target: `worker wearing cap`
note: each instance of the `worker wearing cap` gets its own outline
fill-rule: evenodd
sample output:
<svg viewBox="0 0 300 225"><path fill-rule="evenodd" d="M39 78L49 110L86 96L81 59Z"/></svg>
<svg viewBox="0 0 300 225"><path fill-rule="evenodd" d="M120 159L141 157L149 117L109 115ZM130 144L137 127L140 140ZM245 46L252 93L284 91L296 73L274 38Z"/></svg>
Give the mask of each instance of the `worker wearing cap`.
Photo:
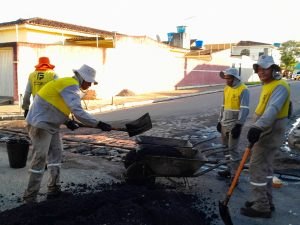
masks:
<svg viewBox="0 0 300 225"><path fill-rule="evenodd" d="M52 80L58 78L57 74L53 70L55 66L54 65L50 63L50 61L48 57L41 57L40 56L38 64L34 67L36 68L34 72L30 73L26 87L23 99L22 108L24 111L24 117L26 118L29 108L31 95L34 97L39 90L47 83Z"/></svg>
<svg viewBox="0 0 300 225"><path fill-rule="evenodd" d="M60 137L59 130L61 125L65 124L68 128L73 130L79 127L75 121L68 119L71 113L82 123L88 126L102 129L104 131L111 131L111 125L99 121L82 109L80 94L80 90L87 90L92 84L96 82L95 78L96 72L92 67L84 64L80 69L73 70L75 76L61 78L50 81L40 89L36 95L26 118L28 132L32 141L33 149L33 155L29 170L29 181L23 197L25 203L36 202L45 168L47 157L47 166L49 174L47 198L54 198L58 196L62 193L60 187L60 170L62 155L62 141Z"/></svg>
<svg viewBox="0 0 300 225"><path fill-rule="evenodd" d="M223 103L221 108L217 126L217 130L221 133L222 141L224 145L228 146L228 152L226 152L225 158L229 159L230 161L227 166L227 170L219 171L218 173L219 177L231 179L235 173L238 167L239 163L240 155L238 147L239 140L243 125L244 124L249 113L249 91L247 87L241 80L239 72L236 68L228 68L227 70L220 72L220 77L226 80L226 85L224 89L223 96Z"/></svg>
<svg viewBox="0 0 300 225"><path fill-rule="evenodd" d="M272 193L273 165L274 156L276 152L284 142L286 128L288 121L288 116L290 97L290 88L287 82L281 78L280 67L274 63L274 60L272 56L262 55L256 64L253 64L253 68L262 82L262 88L258 104L255 111L255 119L248 132L247 137L249 142L253 144L250 162L250 177L251 199L245 203L245 207L242 207L240 213L246 216L254 217L271 218L271 211L274 211L275 207L273 202Z"/></svg>

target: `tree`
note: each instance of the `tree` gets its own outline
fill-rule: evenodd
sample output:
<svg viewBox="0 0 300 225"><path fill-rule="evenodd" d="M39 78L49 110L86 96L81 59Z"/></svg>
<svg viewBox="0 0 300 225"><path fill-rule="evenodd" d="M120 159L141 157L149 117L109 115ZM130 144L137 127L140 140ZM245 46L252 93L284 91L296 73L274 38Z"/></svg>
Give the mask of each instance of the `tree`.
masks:
<svg viewBox="0 0 300 225"><path fill-rule="evenodd" d="M295 42L297 41L289 40L291 41L284 42L279 49L281 54L281 68L282 68L287 71L292 72L294 71L294 68L298 62L296 58L300 57L300 42Z"/></svg>

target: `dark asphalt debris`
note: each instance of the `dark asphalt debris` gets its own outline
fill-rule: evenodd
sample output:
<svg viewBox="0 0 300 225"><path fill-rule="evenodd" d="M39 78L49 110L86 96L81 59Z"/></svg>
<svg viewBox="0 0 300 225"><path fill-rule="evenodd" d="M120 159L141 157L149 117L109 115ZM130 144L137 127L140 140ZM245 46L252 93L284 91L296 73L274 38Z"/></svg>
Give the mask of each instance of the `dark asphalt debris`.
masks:
<svg viewBox="0 0 300 225"><path fill-rule="evenodd" d="M79 186L80 191L77 191L77 185L69 184L70 189L73 194L67 197L62 197L58 199L43 201L39 203L25 205L12 209L0 213L0 225L80 225L84 224L91 225L197 225L210 225L218 217L214 214L208 216L200 209L199 205L205 204L202 200L195 196L157 185L151 187L130 185L123 183L116 183L114 184L103 184L92 187L84 185ZM84 188L93 192L82 194Z"/></svg>

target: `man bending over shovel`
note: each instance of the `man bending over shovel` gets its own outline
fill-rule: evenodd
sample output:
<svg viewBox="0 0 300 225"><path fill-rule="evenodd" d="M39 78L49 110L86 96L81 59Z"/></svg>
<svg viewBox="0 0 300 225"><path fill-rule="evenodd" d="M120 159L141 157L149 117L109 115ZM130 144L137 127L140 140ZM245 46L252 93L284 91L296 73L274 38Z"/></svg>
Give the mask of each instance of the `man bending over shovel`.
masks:
<svg viewBox="0 0 300 225"><path fill-rule="evenodd" d="M26 117L27 127L29 135L32 141L33 149L33 156L29 171L29 181L23 197L24 203L32 203L37 201L37 195L39 191L47 160L47 166L49 173L47 199L56 198L62 194L60 186L60 170L62 155L62 141L59 132L60 127L63 123L71 130L79 128L78 124L74 121L69 119L71 112L82 123L88 126L98 128L104 131L111 131L112 127L108 124L97 120L91 115L82 109L80 94L80 90L86 90L90 87L92 83L97 84L95 79L96 71L89 66L84 64L79 70L73 69L74 76L57 79L49 82L39 90L35 97L32 105Z"/></svg>

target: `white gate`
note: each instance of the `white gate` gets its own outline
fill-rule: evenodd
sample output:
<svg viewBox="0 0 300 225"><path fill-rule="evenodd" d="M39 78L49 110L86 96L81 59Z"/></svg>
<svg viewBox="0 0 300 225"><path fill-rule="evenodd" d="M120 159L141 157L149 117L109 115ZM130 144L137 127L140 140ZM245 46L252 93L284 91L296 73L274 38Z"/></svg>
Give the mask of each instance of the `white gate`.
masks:
<svg viewBox="0 0 300 225"><path fill-rule="evenodd" d="M13 72L13 49L9 47L5 48L0 48L0 96L14 97L14 91Z"/></svg>

